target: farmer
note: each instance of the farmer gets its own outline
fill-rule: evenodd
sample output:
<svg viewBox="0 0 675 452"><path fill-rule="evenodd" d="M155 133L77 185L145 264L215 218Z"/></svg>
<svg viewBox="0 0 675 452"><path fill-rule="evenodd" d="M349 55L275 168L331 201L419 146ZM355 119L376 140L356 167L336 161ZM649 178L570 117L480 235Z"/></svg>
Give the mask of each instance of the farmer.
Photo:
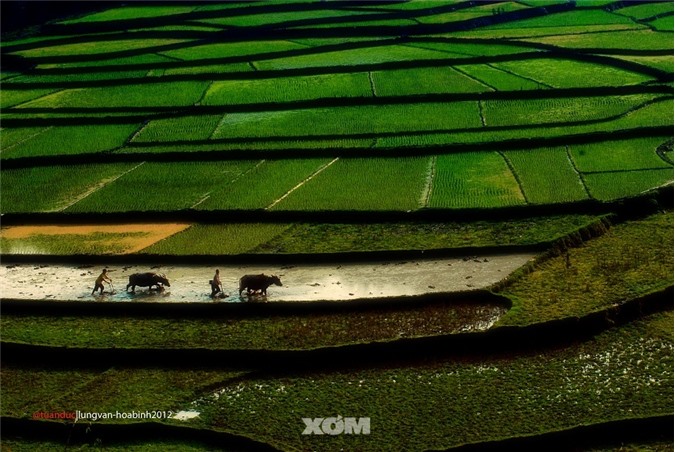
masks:
<svg viewBox="0 0 675 452"><path fill-rule="evenodd" d="M211 295L211 297L214 297L217 293L222 292L222 287L219 274L219 269L216 269L215 274L213 278L210 282L212 290Z"/></svg>
<svg viewBox="0 0 675 452"><path fill-rule="evenodd" d="M112 280L107 276L107 272L108 270L104 268L99 276L96 280L95 282L95 286L92 292L92 296L100 287L100 291L102 295L103 294L104 286L103 287L103 282L113 283L112 282Z"/></svg>

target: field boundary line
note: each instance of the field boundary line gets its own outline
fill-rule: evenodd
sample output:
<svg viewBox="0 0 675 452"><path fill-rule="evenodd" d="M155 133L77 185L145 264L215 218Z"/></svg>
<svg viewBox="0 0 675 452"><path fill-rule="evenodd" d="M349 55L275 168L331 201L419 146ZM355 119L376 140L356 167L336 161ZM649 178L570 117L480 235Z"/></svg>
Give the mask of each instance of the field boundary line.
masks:
<svg viewBox="0 0 675 452"><path fill-rule="evenodd" d="M227 187L232 185L247 174L253 171L263 164L266 160L260 160L257 164L246 170L241 172L231 180L227 183ZM211 194L213 193L213 190L205 193L197 202L190 206L190 209L194 209L209 199Z"/></svg>
<svg viewBox="0 0 675 452"><path fill-rule="evenodd" d="M187 60L176 57L170 55L166 55L161 52L154 52L151 54L155 55L174 61L180 62L183 63L187 61Z"/></svg>
<svg viewBox="0 0 675 452"><path fill-rule="evenodd" d="M462 52L452 52L447 50L427 47L422 44L430 44L434 42L418 41L411 41L400 46L402 47L406 47L436 52L453 55L459 55L457 54L470 56L472 55Z"/></svg>
<svg viewBox="0 0 675 452"><path fill-rule="evenodd" d="M18 73L17 74L9 76L6 77L2 79L2 82L5 82L12 79L22 76L24 74Z"/></svg>
<svg viewBox="0 0 675 452"><path fill-rule="evenodd" d="M228 182L227 184L229 187L246 175L254 171L267 161L263 159L247 170L241 172ZM210 198L210 196L213 192L213 190L204 194L202 198L190 207L192 210Z"/></svg>
<svg viewBox="0 0 675 452"><path fill-rule="evenodd" d="M8 151L9 150L24 143L25 142L30 140L54 128L56 126L48 126L44 128L18 142L8 146L5 148L0 150L0 152Z"/></svg>
<svg viewBox="0 0 675 452"><path fill-rule="evenodd" d="M481 121L483 127L487 127L487 123L485 118L482 100L479 100L477 101L478 105L479 114Z"/></svg>
<svg viewBox="0 0 675 452"><path fill-rule="evenodd" d="M62 89L57 89L46 94L39 96L35 98L24 101L17 104L6 107L3 108L6 110L11 110L17 108L21 109L20 108L24 105L29 104L32 102L40 100L45 98L68 90L67 88L60 88ZM6 79L2 81L5 82Z"/></svg>
<svg viewBox="0 0 675 452"><path fill-rule="evenodd" d="M227 117L228 117L229 113L225 112L214 128L210 134L208 138L208 140L212 140L217 131L218 131L224 122Z"/></svg>
<svg viewBox="0 0 675 452"><path fill-rule="evenodd" d="M239 180L248 174L254 171L267 161L263 159L257 163L253 166L241 172L228 182L227 182L226 186L231 186ZM203 198L198 201L198 202L191 206L191 209L193 209L207 200L213 192L213 190L206 193Z"/></svg>
<svg viewBox="0 0 675 452"><path fill-rule="evenodd" d="M653 104L657 104L657 103L666 101L672 99L672 97L666 96L660 96L648 100L637 105L632 106L627 110L614 116L605 119L612 121L620 119L649 106Z"/></svg>
<svg viewBox="0 0 675 452"><path fill-rule="evenodd" d="M372 71L368 71L368 78L370 83L371 91L373 97L378 97L377 94L373 77L372 75Z"/></svg>
<svg viewBox="0 0 675 452"><path fill-rule="evenodd" d="M210 198L210 194L213 192L207 192L201 199L191 206L190 205L190 209L194 209L195 208Z"/></svg>
<svg viewBox="0 0 675 452"><path fill-rule="evenodd" d="M674 168L664 166L662 167L650 167L629 169L623 170L619 169L609 170L600 170L586 171L582 173L585 175L601 174L624 173L644 172L649 171L664 171L668 170L672 172Z"/></svg>
<svg viewBox="0 0 675 452"><path fill-rule="evenodd" d="M588 188L581 172L580 172L571 156L569 145L565 145L565 149L567 158L571 166L577 175L582 186L589 199L593 199L593 198Z"/></svg>
<svg viewBox="0 0 675 452"><path fill-rule="evenodd" d="M655 152L658 157L672 167L674 163L666 154L666 150L663 148L666 147L669 142L672 147L673 141L672 139L656 147Z"/></svg>
<svg viewBox="0 0 675 452"><path fill-rule="evenodd" d="M194 106L199 106L206 96L206 95L212 86L215 82L214 80L211 80L207 85L203 92L202 93L199 99L195 102Z"/></svg>
<svg viewBox="0 0 675 452"><path fill-rule="evenodd" d="M145 160L137 165L130 169L112 178L104 180L98 183L91 187L83 193L79 195L76 199L65 206L57 209L49 210L51 211L62 212L84 199L108 185L114 182L120 178L135 170L146 163Z"/></svg>
<svg viewBox="0 0 675 452"><path fill-rule="evenodd" d="M290 43L302 46L306 48L315 48L316 46L301 42L291 39L287 39L286 42L290 42Z"/></svg>
<svg viewBox="0 0 675 452"><path fill-rule="evenodd" d="M668 165L673 166L673 162L668 159L667 155L663 152L656 151L657 156L663 161L668 164Z"/></svg>
<svg viewBox="0 0 675 452"><path fill-rule="evenodd" d="M463 71L457 67L452 66L452 69L458 72L468 78L496 92L499 91L496 87L494 87L483 81Z"/></svg>
<svg viewBox="0 0 675 452"><path fill-rule="evenodd" d="M524 190L522 182L519 177L512 163L508 158L503 151L496 151L504 160L509 170L512 174L517 183L524 200L527 205L531 204Z"/></svg>
<svg viewBox="0 0 675 452"><path fill-rule="evenodd" d="M619 13L616 13L617 9L623 9L620 5L619 8L615 9L605 7L601 9L606 11L615 16L623 18L627 18L637 25L647 26L652 32L660 32L653 25L649 24L650 20L646 20L654 17L654 16L643 19L639 19L633 16ZM621 4L622 2L618 2Z"/></svg>
<svg viewBox="0 0 675 452"><path fill-rule="evenodd" d="M241 172L228 182L226 186L231 186L239 180L248 174L254 171L267 161L263 159L247 170ZM210 196L213 191L206 193L205 197L198 202L191 207L193 208L206 201Z"/></svg>
<svg viewBox="0 0 675 452"><path fill-rule="evenodd" d="M544 86L550 89L556 89L556 87L532 78L527 77L505 69L493 65L493 64L488 63L486 66L513 76L526 80L536 83L538 85Z"/></svg>
<svg viewBox="0 0 675 452"><path fill-rule="evenodd" d="M333 164L341 158L337 157L328 163L322 166L309 176L294 187L289 190L285 194L265 208L266 211L272 208L283 200L296 190L312 179L318 175Z"/></svg>
<svg viewBox="0 0 675 452"><path fill-rule="evenodd" d="M432 156L429 162L427 173L427 177L426 184L423 191L421 199L421 203L423 208L428 207L431 195L433 188L434 181L436 176L436 172L437 160L438 156Z"/></svg>
<svg viewBox="0 0 675 452"><path fill-rule="evenodd" d="M246 175L252 172L258 168L267 161L265 160L267 159L262 159L256 164L252 167L242 172L236 176L229 183L229 185L233 184Z"/></svg>
<svg viewBox="0 0 675 452"><path fill-rule="evenodd" d="M149 125L150 121L151 120L146 120L126 139L124 145L130 145L135 138Z"/></svg>

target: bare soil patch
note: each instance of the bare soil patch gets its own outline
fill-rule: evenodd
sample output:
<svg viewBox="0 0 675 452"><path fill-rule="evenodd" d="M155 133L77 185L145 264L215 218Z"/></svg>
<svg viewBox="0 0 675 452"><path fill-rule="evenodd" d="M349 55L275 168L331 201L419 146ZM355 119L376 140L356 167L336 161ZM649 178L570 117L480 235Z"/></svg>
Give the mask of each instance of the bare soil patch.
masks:
<svg viewBox="0 0 675 452"><path fill-rule="evenodd" d="M149 224L127 224L105 225L42 225L18 226L3 228L0 234L3 238L19 240L41 235L53 236L56 241L59 236L85 235L97 233L134 234L124 237L120 236L117 242L124 245L125 253L133 253L141 250L165 238L182 231L192 225L188 223L151 223Z"/></svg>

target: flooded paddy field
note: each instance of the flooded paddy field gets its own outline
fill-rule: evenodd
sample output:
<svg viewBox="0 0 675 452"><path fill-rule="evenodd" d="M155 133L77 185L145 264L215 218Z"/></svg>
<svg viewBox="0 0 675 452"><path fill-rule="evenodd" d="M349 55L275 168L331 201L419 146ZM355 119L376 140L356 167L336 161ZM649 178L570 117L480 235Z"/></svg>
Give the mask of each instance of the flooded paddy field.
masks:
<svg viewBox="0 0 675 452"><path fill-rule="evenodd" d="M238 295L239 279L246 274L278 275L284 286L270 286L267 298L256 296L252 298L268 302L303 301L338 301L368 298L381 298L464 291L485 288L500 281L535 257L535 254L487 255L445 259L281 266L277 265L218 265L225 297L211 298L209 280L213 278L216 267L169 265L122 265L108 266L76 265L6 264L0 267L1 298L33 300L71 300L117 302L177 302L182 303L239 302L246 301L248 297ZM129 275L143 272L154 272L166 275L171 285L162 291L150 290L146 287L136 287L135 293L125 291ZM106 284L103 295L91 295L94 282L105 266L114 284Z"/></svg>

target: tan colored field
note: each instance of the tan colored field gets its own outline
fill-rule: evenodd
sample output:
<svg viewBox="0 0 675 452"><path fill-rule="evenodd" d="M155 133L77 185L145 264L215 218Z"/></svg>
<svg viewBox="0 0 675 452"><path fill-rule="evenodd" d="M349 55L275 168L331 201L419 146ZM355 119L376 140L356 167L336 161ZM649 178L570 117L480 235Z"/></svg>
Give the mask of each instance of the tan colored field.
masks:
<svg viewBox="0 0 675 452"><path fill-rule="evenodd" d="M82 239L90 243L97 242L103 247L113 240L118 248L124 250L119 254L135 253L165 238L182 231L192 225L188 223L150 223L148 224L86 225L42 225L18 226L3 228L0 232L0 236L5 239L18 242L38 236L48 236L57 242L60 238L72 240L74 235L82 236ZM98 239L87 236L95 234L105 234L106 238Z"/></svg>

